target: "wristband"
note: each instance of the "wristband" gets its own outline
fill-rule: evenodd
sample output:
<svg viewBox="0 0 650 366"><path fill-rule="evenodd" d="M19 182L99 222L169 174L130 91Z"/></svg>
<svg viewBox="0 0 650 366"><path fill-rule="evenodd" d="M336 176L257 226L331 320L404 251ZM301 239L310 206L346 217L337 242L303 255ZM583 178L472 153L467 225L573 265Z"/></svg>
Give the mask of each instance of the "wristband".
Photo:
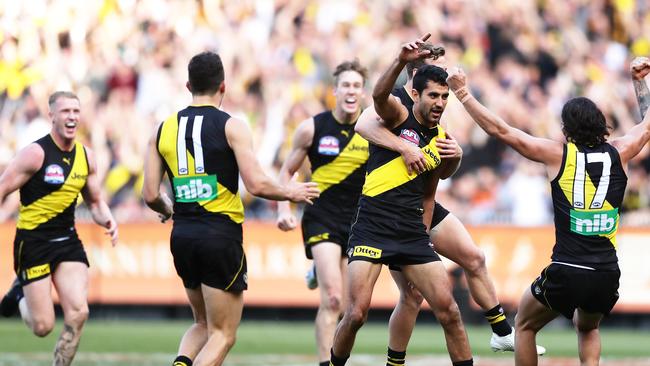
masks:
<svg viewBox="0 0 650 366"><path fill-rule="evenodd" d="M472 96L467 89L467 88L468 87L464 86L454 92L457 97L462 104L463 104L469 100Z"/></svg>

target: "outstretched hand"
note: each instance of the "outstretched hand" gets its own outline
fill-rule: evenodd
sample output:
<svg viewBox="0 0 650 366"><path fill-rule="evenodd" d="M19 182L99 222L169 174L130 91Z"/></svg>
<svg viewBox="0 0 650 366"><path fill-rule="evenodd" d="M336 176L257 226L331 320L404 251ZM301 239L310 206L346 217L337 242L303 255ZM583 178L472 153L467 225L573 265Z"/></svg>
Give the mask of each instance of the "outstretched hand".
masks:
<svg viewBox="0 0 650 366"><path fill-rule="evenodd" d="M297 181L298 174L296 173L289 182L286 186L288 193L288 199L293 202L296 203L304 202L309 204L313 204L313 199L318 198L320 194L320 190L317 183L313 182L308 182L302 183Z"/></svg>
<svg viewBox="0 0 650 366"><path fill-rule="evenodd" d="M424 44L425 42L431 35L430 33L426 33L426 34L419 38L411 42L406 43L402 45L398 58L401 61L407 63L419 59L423 59L432 56L430 50L426 50L420 49L420 45Z"/></svg>
<svg viewBox="0 0 650 366"><path fill-rule="evenodd" d="M634 80L640 80L650 73L650 59L647 57L637 57L630 63L630 71Z"/></svg>

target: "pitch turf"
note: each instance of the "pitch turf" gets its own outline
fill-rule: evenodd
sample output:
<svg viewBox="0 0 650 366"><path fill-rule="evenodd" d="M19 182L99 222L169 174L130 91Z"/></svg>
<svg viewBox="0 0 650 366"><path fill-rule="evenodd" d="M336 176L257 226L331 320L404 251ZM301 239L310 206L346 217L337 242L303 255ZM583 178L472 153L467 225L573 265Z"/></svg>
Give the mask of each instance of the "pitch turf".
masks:
<svg viewBox="0 0 650 366"><path fill-rule="evenodd" d="M108 365L169 365L180 339L190 321L129 321L123 320L107 321L91 320L86 326L75 365L83 366ZM240 328L236 345L225 364L234 366L263 365L316 365L313 323L261 322L245 321ZM41 339L35 337L17 320L1 320L0 325L0 365L43 366L51 363L51 352L61 327L60 322L49 337ZM604 365L650 365L650 329L639 331L606 328L601 331ZM408 350L410 366L448 364L442 332L436 324L418 324ZM541 333L537 340L549 350L540 365L577 364L577 343L575 333L563 324L556 324ZM387 331L385 324L372 323L364 326L358 335L350 365L361 365L382 364L386 347ZM495 354L489 348L490 329L486 326L467 328L474 354L482 365L512 365L512 354Z"/></svg>

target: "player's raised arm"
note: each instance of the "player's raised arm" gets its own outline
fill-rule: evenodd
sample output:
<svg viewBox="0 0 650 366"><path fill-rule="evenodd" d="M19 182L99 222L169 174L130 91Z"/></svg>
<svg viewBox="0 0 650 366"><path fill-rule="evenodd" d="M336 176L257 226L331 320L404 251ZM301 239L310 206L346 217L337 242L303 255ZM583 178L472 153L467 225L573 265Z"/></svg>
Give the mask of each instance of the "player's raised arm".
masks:
<svg viewBox="0 0 650 366"><path fill-rule="evenodd" d="M548 139L531 136L523 131L513 127L508 124L501 118L489 110L484 106L469 93L465 73L458 67L451 69L447 81L449 86L463 105L466 110L478 125L490 135L495 137L511 147L528 159L546 164L549 171L558 170L562 160L563 154L563 144L559 142Z"/></svg>
<svg viewBox="0 0 650 366"><path fill-rule="evenodd" d="M643 120L628 131L625 135L615 139L612 139L611 143L618 151L623 165L639 153L643 147L650 141L650 118L647 110L650 105L650 93L645 78L650 72L650 59L643 57L638 57L630 64L630 69L639 106Z"/></svg>
<svg viewBox="0 0 650 366"><path fill-rule="evenodd" d="M372 96L376 113L384 120L389 129L406 120L408 113L408 109L396 99L391 96L391 92L396 81L399 75L408 62L418 59L430 57L432 51L418 48L431 36L429 32L420 38L408 43L403 44L397 57L380 77L374 87Z"/></svg>
<svg viewBox="0 0 650 366"><path fill-rule="evenodd" d="M632 62L630 66L630 70L636 95L640 110L641 117L644 118L647 111L650 106L650 91L646 82L645 83L645 78L650 72L650 59L647 57L637 57Z"/></svg>

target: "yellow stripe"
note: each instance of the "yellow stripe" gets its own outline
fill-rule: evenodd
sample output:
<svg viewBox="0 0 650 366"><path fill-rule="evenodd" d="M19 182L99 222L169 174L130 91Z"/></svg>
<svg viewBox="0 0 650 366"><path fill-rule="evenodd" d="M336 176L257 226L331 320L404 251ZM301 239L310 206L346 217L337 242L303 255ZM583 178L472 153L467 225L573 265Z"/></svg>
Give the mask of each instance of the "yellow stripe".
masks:
<svg viewBox="0 0 650 366"><path fill-rule="evenodd" d="M244 220L244 208L239 193L233 193L226 187L218 183L219 178L217 175L217 188L218 194L215 200L197 202L209 212L221 213L227 216L236 223L242 223ZM174 176L178 176L177 143L178 126L177 115L173 114L163 124L158 145L158 149L165 162ZM193 156L186 151L188 167L188 176L206 176L206 173L196 175Z"/></svg>
<svg viewBox="0 0 650 366"><path fill-rule="evenodd" d="M60 214L71 205L75 203L80 192L86 183L88 172L88 165L84 149L82 143L76 142L75 161L63 185L57 190L37 200L26 206L20 206L19 216L17 225L17 229L32 230Z"/></svg>
<svg viewBox="0 0 650 366"><path fill-rule="evenodd" d="M238 277L243 267L243 266L245 255L246 254L242 253L242 258L240 264L240 266L236 274L230 283L224 289L224 291L226 291L233 285L235 281Z"/></svg>
<svg viewBox="0 0 650 366"><path fill-rule="evenodd" d="M403 359L402 362L393 362L389 360L387 360L387 365L396 366L403 366L404 364Z"/></svg>
<svg viewBox="0 0 650 366"><path fill-rule="evenodd" d="M362 193L367 196L376 196L406 183L414 179L419 175L416 171L409 174L406 166L401 156L399 156L394 159L386 163L378 168L367 174ZM438 167L441 163L441 159L438 151L435 145L436 138L433 138L428 145L424 146L421 150L427 162L427 170L432 170ZM439 125L437 138L445 138L445 133L443 128Z"/></svg>
<svg viewBox="0 0 650 366"><path fill-rule="evenodd" d="M18 256L18 260L17 273L20 273L21 269L21 264L22 252L24 241L25 240L21 240L19 244Z"/></svg>
<svg viewBox="0 0 650 366"><path fill-rule="evenodd" d="M502 321L506 319L505 315L504 314L500 314L495 317L497 318L491 319L491 317L486 317L489 323L491 324L495 324Z"/></svg>
<svg viewBox="0 0 650 366"><path fill-rule="evenodd" d="M333 185L338 184L346 178L368 160L368 142L358 134L355 134L343 150L333 161L318 168L312 173L312 181L317 183L319 188L322 193Z"/></svg>

